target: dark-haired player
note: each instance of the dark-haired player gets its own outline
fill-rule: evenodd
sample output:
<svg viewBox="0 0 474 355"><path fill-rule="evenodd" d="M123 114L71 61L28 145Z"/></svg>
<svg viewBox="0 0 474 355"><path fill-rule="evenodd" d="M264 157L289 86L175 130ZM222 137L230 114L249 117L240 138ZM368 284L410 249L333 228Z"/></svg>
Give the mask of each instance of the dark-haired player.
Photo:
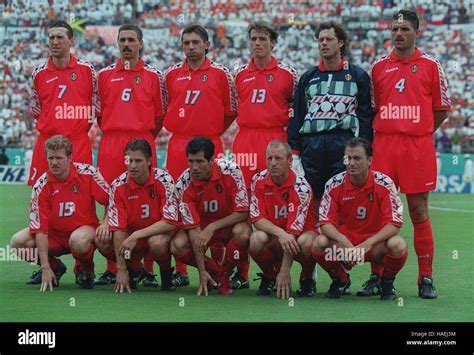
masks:
<svg viewBox="0 0 474 355"><path fill-rule="evenodd" d="M437 173L435 149L432 140L432 135L446 118L450 103L447 81L443 70L439 62L416 47L416 38L420 37L419 22L416 12L401 10L393 16L391 31L394 48L390 54L376 60L371 70L372 86L372 105L376 115L373 125L375 136L373 146L374 156L372 168L387 174L407 197L408 207L414 230L414 243L419 269L418 279L419 297L426 299L432 299L437 297L432 278L432 264L434 253L434 241L428 211L428 192L436 188ZM369 295L377 283L381 269L373 266L370 280L366 287Z"/></svg>
<svg viewBox="0 0 474 355"><path fill-rule="evenodd" d="M32 76L33 85L32 89L31 108L33 116L37 121L36 127L40 133L36 142L33 154L28 185L33 186L36 181L48 168L48 164L44 150L44 146L47 139L55 135L63 135L69 138L74 146L72 161L90 164L92 163L92 152L88 132L95 114L99 108L99 102L97 96L97 80L95 70L91 64L77 58L70 53L75 41L72 28L64 21L56 21L48 28L48 42L51 55L48 61L34 70Z"/></svg>
<svg viewBox="0 0 474 355"><path fill-rule="evenodd" d="M175 260L198 268L200 277L200 284L197 294L208 294L208 283L214 286L219 283L218 292L224 295L232 295L232 289L230 283L230 276L234 268L239 262L248 258L248 247L251 228L247 221L249 206L247 192L240 168L236 163L220 159L214 159L214 144L208 137L196 137L189 142L186 149L189 167L181 176L176 183L176 189L181 217L184 228L178 232L172 241L172 250ZM212 259L205 256L206 249L221 248L221 244L225 246L225 256L221 257L219 253L212 253Z"/></svg>
<svg viewBox="0 0 474 355"><path fill-rule="evenodd" d="M351 283L347 270L357 263L370 261L383 266L380 284L381 292L381 300L396 300L395 289L393 285L395 277L405 264L407 256L407 244L398 234L403 222L403 206L394 183L387 175L370 169L372 154L370 144L367 140L360 138L353 138L345 143L345 162L347 166L347 171L336 175L327 182L319 210L319 218L322 234L315 238L312 251L315 259L329 274L333 281L325 297L330 298L339 298L348 290Z"/></svg>
<svg viewBox="0 0 474 355"><path fill-rule="evenodd" d="M239 129L235 138L232 151L241 168L247 188L250 189L252 178L254 174L266 168L265 150L269 142L276 139L287 141L287 129L289 122L290 109L292 105L298 79L298 75L295 69L279 61L272 55L272 51L277 42L279 32L272 24L261 21L250 23L247 31L252 56L249 63L237 69L235 82L237 87L239 99L239 108L237 122ZM248 288L248 262L240 264L238 271L232 278L232 288Z"/></svg>
<svg viewBox="0 0 474 355"><path fill-rule="evenodd" d="M116 178L111 185L110 201L108 207L108 218L109 228L113 233L113 245L115 253L111 255L107 251L110 247L110 243L104 243L98 247L110 258L114 256L117 261L117 273L115 287L115 293L136 288L138 282L143 277L142 272L141 260L150 250L159 266L162 284L160 289L174 292L175 288L172 283L172 274L170 247L170 240L178 223L178 209L175 197L173 180L167 172L158 168L152 168L152 153L150 144L143 138L130 141L125 148L128 171Z"/></svg>
<svg viewBox="0 0 474 355"><path fill-rule="evenodd" d="M125 147L130 140L137 138L143 138L149 143L152 149L152 166L157 167L154 139L161 128L162 121L166 108L166 89L162 73L142 60L140 56L140 51L143 46L143 35L141 29L134 25L124 25L119 28L117 41L120 53L120 57L116 63L99 71L99 93L101 105L101 110L99 114L99 124L103 134L98 151L98 167L102 174L109 184L127 169L123 154ZM116 270L116 266L108 260L107 271L98 279L97 284L106 284L113 283ZM152 271L153 261L147 268Z"/></svg>
<svg viewBox="0 0 474 355"><path fill-rule="evenodd" d="M166 115L164 119L164 127L172 133L168 146L166 167L175 181L188 166L186 155L186 146L193 137L200 136L206 136L211 139L215 147L216 156L223 153L223 149L220 136L230 125L237 115L238 100L231 72L223 66L208 59L206 55L210 45L208 33L201 25L190 25L184 28L181 37L182 49L186 57L184 61L175 65L166 71L166 83L169 95L169 103ZM189 284L186 266L178 263L176 265L175 282L177 286L184 286ZM220 255L222 256L223 248L221 248Z"/></svg>

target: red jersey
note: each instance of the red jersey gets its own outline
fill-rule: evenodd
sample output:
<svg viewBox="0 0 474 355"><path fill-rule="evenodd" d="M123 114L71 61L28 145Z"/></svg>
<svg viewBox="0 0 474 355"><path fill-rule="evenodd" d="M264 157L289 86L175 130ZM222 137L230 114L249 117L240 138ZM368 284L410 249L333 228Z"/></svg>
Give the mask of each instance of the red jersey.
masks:
<svg viewBox="0 0 474 355"><path fill-rule="evenodd" d="M383 228L386 224L392 224L401 228L403 220L403 206L397 190L392 180L385 174L375 171L369 170L368 178L365 184L360 188L352 184L346 171L334 176L326 183L324 196L322 198L319 210L319 217L320 225L331 224L338 228L342 226L353 234L364 235L374 234Z"/></svg>
<svg viewBox="0 0 474 355"><path fill-rule="evenodd" d="M174 191L174 182L171 176L165 171L155 167L150 173L149 177L144 185L139 185L129 176L128 171L122 174L112 182L111 187L110 202L108 208L108 221L110 230L121 230L128 231L130 234L137 230L143 229L161 220L176 225L178 224L178 208Z"/></svg>
<svg viewBox="0 0 474 355"><path fill-rule="evenodd" d="M415 136L420 136L433 133L434 125L434 110L450 110L450 100L448 87L444 72L439 62L428 55L416 49L413 55L407 59L403 59L396 56L394 50L388 55L376 60L371 69L371 91L372 107L377 113L373 123L373 130L384 133L400 133Z"/></svg>
<svg viewBox="0 0 474 355"><path fill-rule="evenodd" d="M170 132L188 136L205 135L209 136L220 135L224 128L224 116L232 116L237 114L238 100L235 86L230 70L206 58L203 64L196 71L189 67L187 60L172 67L166 73L166 83L169 95L169 104L164 121L165 128Z"/></svg>
<svg viewBox="0 0 474 355"><path fill-rule="evenodd" d="M190 173L189 168L185 170L176 183L176 192L183 224L187 228L193 228L197 226L205 227L212 222L219 220L237 211L249 211L249 205L247 192L240 168L236 163L221 159L215 159L212 163L212 173L210 181L196 180L192 179Z"/></svg>
<svg viewBox="0 0 474 355"><path fill-rule="evenodd" d="M132 69L125 68L120 58L116 64L111 65L99 71L99 94L101 105L101 112L97 115L102 117L101 128L103 132L120 131L130 132L131 131L148 131L155 128L155 118L162 118L166 111L167 95L165 83L162 73L158 70L147 64L140 58L136 66Z"/></svg>
<svg viewBox="0 0 474 355"><path fill-rule="evenodd" d="M288 180L281 186L277 186L273 181L270 174L265 170L254 175L251 187L251 195L250 216L253 224L260 219L265 218L277 226L285 230L290 234L299 235L308 230L316 231L316 214L311 187L304 177L296 176L290 168Z"/></svg>
<svg viewBox="0 0 474 355"><path fill-rule="evenodd" d="M32 89L31 106L32 114L37 120L36 128L44 135L51 136L60 134L69 137L73 137L87 134L91 122L100 108L97 92L97 83L95 70L92 65L71 55L69 64L64 68L55 67L51 56L46 63L34 69L32 76L33 85Z"/></svg>
<svg viewBox="0 0 474 355"><path fill-rule="evenodd" d="M235 81L237 88L239 99L239 111L237 121L239 127L254 128L269 128L280 127L287 128L289 123L289 105L293 100L297 85L298 77L296 70L272 57L271 61L264 69L260 69L255 66L253 57L250 63L239 68L237 72Z"/></svg>
<svg viewBox="0 0 474 355"><path fill-rule="evenodd" d="M76 229L87 224L96 227L99 225L96 213L96 201L105 206L109 201L109 186L100 173L95 167L87 164L71 163L69 176L66 181L61 181L55 178L49 171L44 173L36 182L33 188L30 206L30 233L49 233L47 232L71 233Z"/></svg>

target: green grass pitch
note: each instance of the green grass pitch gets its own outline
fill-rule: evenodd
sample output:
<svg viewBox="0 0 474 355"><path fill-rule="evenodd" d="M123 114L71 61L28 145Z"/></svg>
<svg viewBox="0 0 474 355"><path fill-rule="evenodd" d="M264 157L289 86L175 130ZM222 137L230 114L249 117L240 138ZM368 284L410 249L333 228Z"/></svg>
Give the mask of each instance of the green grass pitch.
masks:
<svg viewBox="0 0 474 355"><path fill-rule="evenodd" d="M80 290L74 282L73 261L71 255L62 257L69 269L61 280L61 285L52 292L40 293L38 286L24 285L26 281L37 266L18 261L0 261L0 320L8 322L91 322L99 321L112 322L214 322L372 322L437 322L474 321L472 308L474 280L474 247L473 242L474 220L474 197L467 195L451 195L431 194L430 199L430 214L435 236L434 280L440 297L435 300L421 300L416 293L417 265L413 245L413 230L405 207L405 223L401 233L409 245L409 257L405 267L398 276L396 283L398 302L381 302L376 296L368 299L356 297L355 292L370 274L369 264L358 266L351 273L353 294L338 300L329 300L322 298L330 283L327 274L318 266L318 292L314 298L299 298L293 291L291 300L281 300L274 297L257 297L255 294L259 281L252 282L249 290L241 290L228 297L220 296L214 291L207 297L195 297L197 279L196 269L189 268L191 285L170 293L141 286L131 294L113 294L113 286L97 287L92 290ZM6 248L13 233L27 226L30 189L26 186L0 185L0 248ZM105 261L101 254L95 253L96 275L104 271ZM296 291L300 267L296 262L292 268L292 289ZM252 260L250 272L251 281L259 269Z"/></svg>

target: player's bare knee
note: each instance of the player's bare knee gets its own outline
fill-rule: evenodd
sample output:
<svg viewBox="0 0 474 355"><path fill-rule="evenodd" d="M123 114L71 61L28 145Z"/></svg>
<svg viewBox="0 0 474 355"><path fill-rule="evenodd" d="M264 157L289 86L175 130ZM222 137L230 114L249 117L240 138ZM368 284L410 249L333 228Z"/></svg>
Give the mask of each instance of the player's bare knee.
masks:
<svg viewBox="0 0 474 355"><path fill-rule="evenodd" d="M29 232L29 228L26 228L19 231L12 236L10 242L10 247L18 249L19 248L34 248L36 245L34 235L33 235Z"/></svg>
<svg viewBox="0 0 474 355"><path fill-rule="evenodd" d="M387 241L386 245L391 254L397 256L403 255L407 249L407 243L401 236L397 235L393 237L392 237Z"/></svg>
<svg viewBox="0 0 474 355"><path fill-rule="evenodd" d="M312 245L314 249L318 251L319 252L323 252L325 248L327 248L329 245L329 239L325 236L321 234L321 235L315 237Z"/></svg>
<svg viewBox="0 0 474 355"><path fill-rule="evenodd" d="M170 244L169 239L167 235L159 235L151 237L148 241L148 244L152 253L156 254L160 254L164 252L165 250L170 248Z"/></svg>
<svg viewBox="0 0 474 355"><path fill-rule="evenodd" d="M250 248L252 252L257 253L261 252L269 242L269 239L268 234L262 231L256 231L251 234L250 239Z"/></svg>
<svg viewBox="0 0 474 355"><path fill-rule="evenodd" d="M189 239L186 232L178 232L173 238L170 243L170 249L172 254L175 255L179 255L186 249L190 246Z"/></svg>
<svg viewBox="0 0 474 355"><path fill-rule="evenodd" d="M233 226L232 231L233 239L239 244L245 244L249 243L250 236L252 231L250 227L247 223L243 222L244 223L239 223Z"/></svg>

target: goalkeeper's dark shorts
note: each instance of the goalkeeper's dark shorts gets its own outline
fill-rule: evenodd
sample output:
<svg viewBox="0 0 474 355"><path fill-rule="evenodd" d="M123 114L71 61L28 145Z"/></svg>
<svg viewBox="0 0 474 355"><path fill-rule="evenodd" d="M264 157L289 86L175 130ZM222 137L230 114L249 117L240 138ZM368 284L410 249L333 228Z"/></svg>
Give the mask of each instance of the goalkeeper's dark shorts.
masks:
<svg viewBox="0 0 474 355"><path fill-rule="evenodd" d="M313 134L307 134L303 135L301 155L302 164L305 172L305 177L311 186L313 190L314 197L319 198L323 196L325 184L331 177L346 170L344 163L343 165L344 145L348 139L355 137L352 130L337 129Z"/></svg>

